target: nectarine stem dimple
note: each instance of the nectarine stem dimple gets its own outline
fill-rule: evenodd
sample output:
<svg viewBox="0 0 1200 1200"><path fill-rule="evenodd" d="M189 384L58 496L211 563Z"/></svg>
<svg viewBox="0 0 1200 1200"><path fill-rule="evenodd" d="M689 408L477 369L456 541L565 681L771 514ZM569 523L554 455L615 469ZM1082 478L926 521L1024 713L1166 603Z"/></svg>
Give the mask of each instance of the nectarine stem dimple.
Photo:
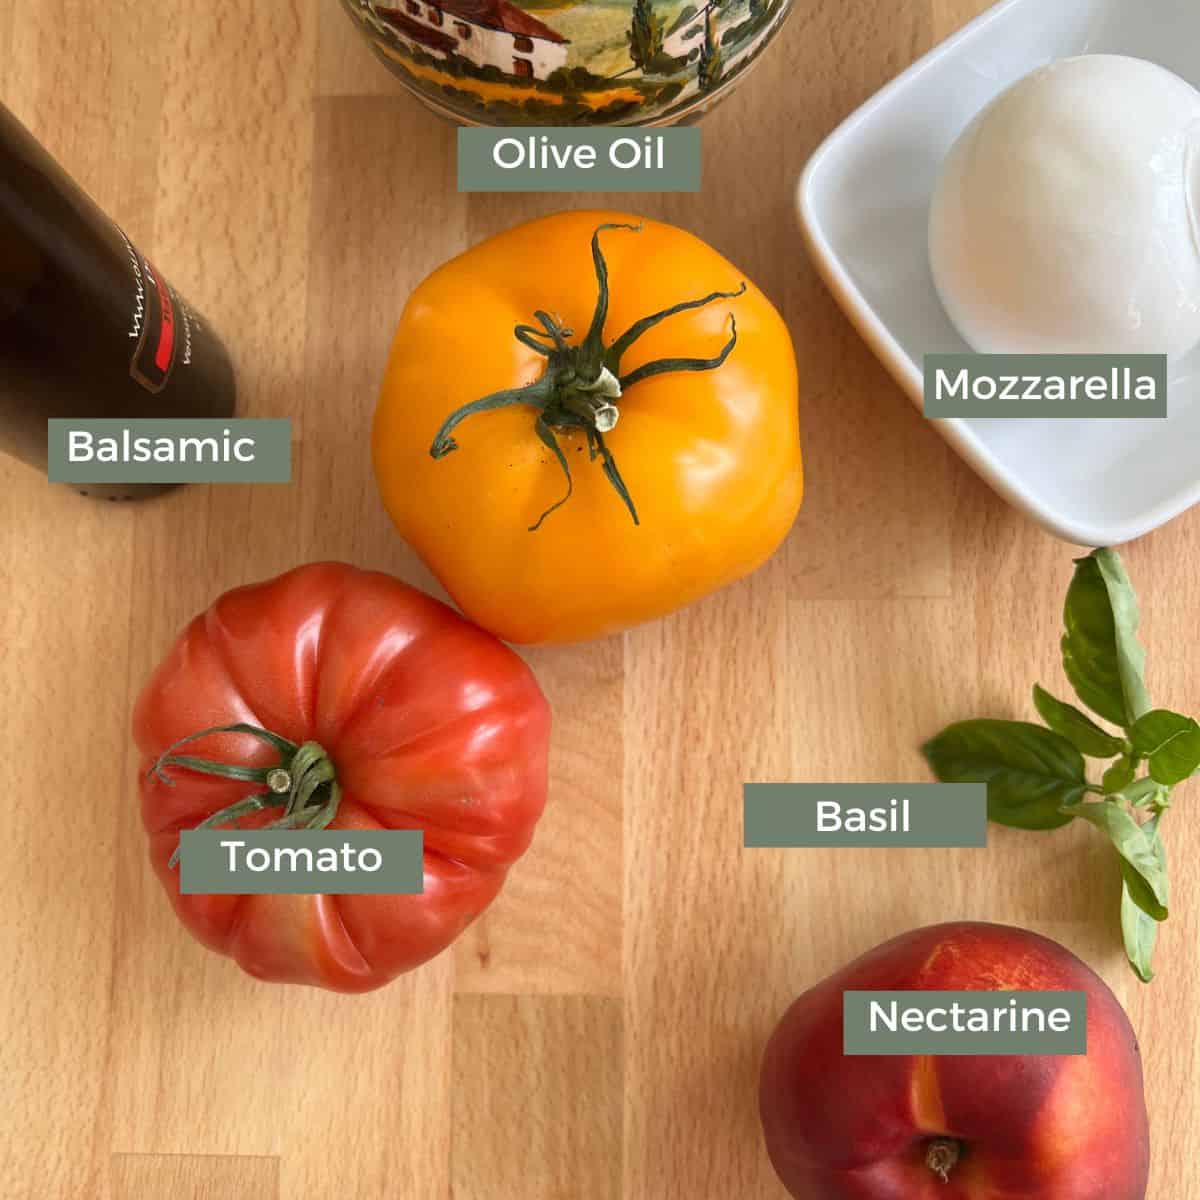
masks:
<svg viewBox="0 0 1200 1200"><path fill-rule="evenodd" d="M951 1172L959 1161L961 1150L958 1142L948 1138L938 1138L929 1142L926 1150L925 1161L930 1170L939 1176L944 1183L948 1183Z"/></svg>

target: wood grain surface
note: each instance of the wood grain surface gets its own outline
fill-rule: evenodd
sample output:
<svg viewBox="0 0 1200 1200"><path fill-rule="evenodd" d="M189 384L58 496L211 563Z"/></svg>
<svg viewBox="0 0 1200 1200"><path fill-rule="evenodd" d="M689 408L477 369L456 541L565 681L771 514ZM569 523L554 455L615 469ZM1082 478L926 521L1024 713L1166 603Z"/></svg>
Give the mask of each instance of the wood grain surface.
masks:
<svg viewBox="0 0 1200 1200"><path fill-rule="evenodd" d="M0 691L5 737L4 917L0 922L0 1077L9 1112L0 1132L0 1195L7 1200L542 1200L783 1199L759 1141L755 1096L758 1053L790 998L872 944L913 926L956 917L1015 922L1059 938L1103 972L1129 1010L1143 1043L1155 1140L1153 1200L1199 1199L1200 895L1192 873L1200 842L1187 794L1167 829L1175 891L1154 985L1142 988L1124 966L1117 928L1118 879L1112 856L1084 828L1041 837L993 829L987 851L747 851L740 848L743 781L927 779L917 744L954 717L1028 715L1030 682L1060 683L1055 644L1072 552L1014 513L959 462L895 387L842 317L805 260L792 213L793 181L816 144L866 96L985 6L985 0L802 0L765 59L705 124L705 184L700 196L463 197L455 191L454 130L427 115L371 57L334 0L5 1L0 6L0 95L222 331L239 364L246 413L292 417L298 441L292 486L190 488L138 507L90 502L0 459ZM140 683L181 625L222 591L314 558L338 557L438 589L388 524L370 477L366 431L390 338L408 292L432 267L490 233L564 205L621 207L690 227L742 267L785 312L799 353L808 498L786 546L754 577L672 618L596 644L529 652L556 712L551 801L535 843L494 908L442 959L368 997L260 985L194 943L178 925L149 870L137 810L128 714ZM1198 511L1125 552L1142 597L1154 697L1185 712L1200 709Z"/></svg>

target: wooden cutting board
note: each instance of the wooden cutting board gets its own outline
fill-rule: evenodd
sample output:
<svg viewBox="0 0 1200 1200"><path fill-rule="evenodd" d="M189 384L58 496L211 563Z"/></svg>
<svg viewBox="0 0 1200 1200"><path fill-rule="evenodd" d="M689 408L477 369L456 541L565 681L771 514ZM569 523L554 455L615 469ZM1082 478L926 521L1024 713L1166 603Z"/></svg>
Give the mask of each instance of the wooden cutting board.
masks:
<svg viewBox="0 0 1200 1200"><path fill-rule="evenodd" d="M0 1134L0 1196L79 1200L611 1200L784 1199L759 1143L755 1102L757 1059L772 1024L793 995L876 942L913 926L956 917L1015 922L1059 938L1104 972L1142 1036L1156 1140L1153 1200L1200 1198L1200 1049L1200 896L1192 872L1200 841L1186 793L1168 830L1175 898L1152 988L1138 986L1123 964L1116 923L1118 884L1112 856L1081 828L1045 838L993 830L988 851L743 851L740 788L745 780L926 779L917 744L953 717L1028 714L1030 683L1058 684L1057 633L1072 553L1010 510L955 458L876 364L807 265L794 224L791 189L808 154L860 101L984 6L984 0L799 0L785 31L736 94L706 121L702 195L567 198L565 204L623 207L688 226L732 258L786 313L800 358L808 500L787 545L751 579L673 618L597 644L530 652L556 714L551 804L534 846L495 907L440 961L360 999L261 985L194 943L177 924L148 868L137 812L128 712L140 683L181 625L223 590L312 559L339 557L437 589L385 518L369 474L366 431L392 330L410 288L442 260L514 222L564 206L563 198L457 194L453 129L429 117L373 59L334 0L166 2L9 0L0 6L0 95L224 333L239 362L247 413L292 417L299 438L292 486L190 488L140 507L89 502L0 460L0 694L5 720L4 914L0 922L0 1057L9 1115ZM1155 698L1185 712L1200 709L1200 512L1132 546L1125 557L1141 591Z"/></svg>

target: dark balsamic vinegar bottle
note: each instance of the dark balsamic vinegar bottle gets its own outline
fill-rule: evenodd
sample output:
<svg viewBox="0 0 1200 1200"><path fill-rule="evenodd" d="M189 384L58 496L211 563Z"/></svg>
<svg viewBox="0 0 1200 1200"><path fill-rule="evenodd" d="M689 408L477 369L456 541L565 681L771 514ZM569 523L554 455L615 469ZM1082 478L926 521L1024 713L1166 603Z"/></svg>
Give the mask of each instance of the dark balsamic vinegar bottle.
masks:
<svg viewBox="0 0 1200 1200"><path fill-rule="evenodd" d="M235 410L235 380L228 353L218 337L125 235L60 167L7 108L0 104L0 449L44 471L47 463L47 418L230 417ZM168 490L163 484L89 485L78 490L111 499L134 499Z"/></svg>

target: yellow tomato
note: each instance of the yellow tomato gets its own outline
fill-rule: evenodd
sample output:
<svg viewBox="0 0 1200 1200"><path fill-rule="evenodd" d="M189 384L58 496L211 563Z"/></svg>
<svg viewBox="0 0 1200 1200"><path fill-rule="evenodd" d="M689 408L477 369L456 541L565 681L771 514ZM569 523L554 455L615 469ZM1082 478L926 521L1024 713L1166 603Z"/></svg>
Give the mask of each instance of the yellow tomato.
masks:
<svg viewBox="0 0 1200 1200"><path fill-rule="evenodd" d="M777 548L794 521L802 496L795 358L786 325L768 300L739 271L694 235L665 224L607 212L569 212L535 220L486 241L435 271L413 292L400 321L375 417L372 457L383 500L395 524L468 617L513 643L571 641L605 635L670 612L752 572Z"/></svg>

